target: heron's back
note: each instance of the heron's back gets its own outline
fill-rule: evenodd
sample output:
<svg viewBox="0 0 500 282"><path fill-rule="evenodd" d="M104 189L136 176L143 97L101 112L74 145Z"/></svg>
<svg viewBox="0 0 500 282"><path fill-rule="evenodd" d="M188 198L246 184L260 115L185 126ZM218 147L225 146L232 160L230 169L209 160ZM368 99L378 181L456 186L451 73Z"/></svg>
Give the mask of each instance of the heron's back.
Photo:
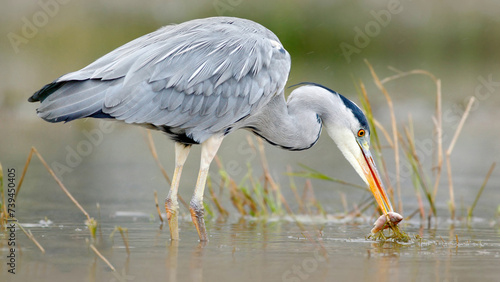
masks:
<svg viewBox="0 0 500 282"><path fill-rule="evenodd" d="M37 110L40 117L51 122L69 121L83 117L112 118L126 122L150 126L164 131L175 138L200 144L213 134L230 132L235 123L256 112L277 93L281 93L285 85L290 68L290 57L275 35L263 26L248 20L225 17L216 17L189 21L181 24L167 26L130 42L105 55L81 70L67 74L44 87L29 98L30 102L40 101L41 105Z"/></svg>

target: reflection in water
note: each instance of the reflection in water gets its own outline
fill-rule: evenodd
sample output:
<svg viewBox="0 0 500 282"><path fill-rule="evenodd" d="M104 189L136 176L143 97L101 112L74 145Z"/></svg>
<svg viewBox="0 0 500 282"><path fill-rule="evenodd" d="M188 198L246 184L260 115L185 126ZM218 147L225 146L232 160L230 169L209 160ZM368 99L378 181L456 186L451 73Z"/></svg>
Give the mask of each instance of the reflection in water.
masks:
<svg viewBox="0 0 500 282"><path fill-rule="evenodd" d="M97 254L92 261L92 262L89 269L89 277L88 281L93 282L97 281L96 280L96 275L97 259L98 261Z"/></svg>
<svg viewBox="0 0 500 282"><path fill-rule="evenodd" d="M208 243L209 242L203 241L205 242L201 242L195 247L194 247L192 252L191 253L191 260L190 267L191 281L196 281L194 282L203 281L203 275L204 253L204 247L206 247Z"/></svg>
<svg viewBox="0 0 500 282"><path fill-rule="evenodd" d="M125 281L129 281L134 280L135 276L131 275L130 274L130 256L127 255L126 259L121 268L117 268L116 271L112 272L113 277L110 281L114 282L115 281L120 282ZM97 280L100 281L100 279Z"/></svg>
<svg viewBox="0 0 500 282"><path fill-rule="evenodd" d="M399 269L399 260L401 249L401 245L397 244L389 243L372 243L371 246L372 248L367 250L368 254L368 258L373 260L372 255L376 255L377 258L370 263L372 264L370 268L373 273L370 274L377 279L375 281L389 281L395 278L400 276L398 269Z"/></svg>
<svg viewBox="0 0 500 282"><path fill-rule="evenodd" d="M369 225L358 226L337 224L325 225L322 237L314 237L313 241L306 239L302 230L293 223L279 222L243 221L232 223L211 223L210 229L211 233L210 242L200 244L194 228L190 222L183 222L182 241L169 241L168 230L159 230L156 224L135 222L128 225L134 227L129 229L130 256L128 256L120 241L98 245L99 250L117 268L114 273L82 243L81 236L73 236L85 231L75 231L75 227L63 228L45 228L33 229L37 237L48 239L41 241L49 255L40 255L35 247L29 248L29 242L25 242L23 254L19 258L20 270L16 275L17 281L71 281L72 277L85 277L87 281L234 281L235 277L242 281L400 281L443 281L477 276L496 277L500 274L498 268L491 263L500 259L500 244L496 230L486 229L475 231L461 228L423 230L423 241L408 245L374 243L363 239ZM103 238L107 238L113 223L103 222ZM407 233L416 234L419 229L409 229ZM42 266L52 271L39 273ZM460 244L456 244L456 234L460 235ZM36 269L28 266L40 264Z"/></svg>
<svg viewBox="0 0 500 282"><path fill-rule="evenodd" d="M81 229L83 223L71 224L58 222L52 227L30 227L37 238L42 238L41 243L47 251L47 255L39 254L36 247L30 248L31 242L23 242L23 237L18 235L24 254L19 258L20 266L18 277L19 281L37 280L42 281L70 281L69 277L84 277L88 281L152 281L156 280L177 281L234 281L234 277L241 277L241 281L365 281L369 279L377 281L434 281L452 280L456 277L479 275L491 277L500 275L499 267L493 267L491 262L500 260L500 245L497 229L489 227L470 229L457 227L426 229L418 226L405 228L409 234L419 234L423 239L410 245L402 245L391 243L376 243L363 239L371 226L364 224L357 225L351 224L327 223L319 228L310 222L299 228L296 223L283 221L254 221L241 219L231 222L207 221L211 236L208 243L200 244L192 223L187 220L181 222L181 241L169 241L168 226L159 226L157 222L133 222L129 219L121 218L108 220L102 217L102 238L96 248L117 268L114 273L82 243L88 231ZM121 240L111 241L108 236L116 224L127 226L129 232L130 256L125 252ZM25 266L38 264L53 270L42 274ZM57 277L53 279L37 279L43 277Z"/></svg>
<svg viewBox="0 0 500 282"><path fill-rule="evenodd" d="M417 281L416 277L427 277L422 280L447 281L452 281L458 277L461 277L473 269L482 267L480 261L484 259L474 250L476 246L482 246L481 242L475 242L468 240L459 241L458 234L466 235L468 230L461 229L457 231L455 224L450 224L447 230L438 229L436 228L428 230L422 228L414 230L419 234L422 239L416 240L411 244L403 245L391 243L372 243L370 249L367 249L370 273L375 276L377 281L398 281L406 277L410 277ZM500 249L500 244L497 240L493 245ZM468 267L459 266L464 262ZM492 274L485 271L486 275ZM481 231L476 233L481 235ZM487 254L492 253L487 250ZM466 258L470 256L471 260ZM498 272L498 269L493 272ZM487 235L484 236L491 238Z"/></svg>
<svg viewBox="0 0 500 282"><path fill-rule="evenodd" d="M168 253L166 261L166 268L168 277L168 281L176 282L177 280L178 257L178 249L179 241L177 240L170 240L170 243L168 247Z"/></svg>
<svg viewBox="0 0 500 282"><path fill-rule="evenodd" d="M170 240L167 250L168 252L166 260L166 266L168 281L176 282L177 281L186 281L187 275L189 275L188 280L196 282L199 281L203 281L203 267L205 258L204 255L204 249L208 244L208 242L201 242L192 249L190 257L189 268L189 272L178 271L179 265L179 240ZM180 280L178 275L182 275Z"/></svg>

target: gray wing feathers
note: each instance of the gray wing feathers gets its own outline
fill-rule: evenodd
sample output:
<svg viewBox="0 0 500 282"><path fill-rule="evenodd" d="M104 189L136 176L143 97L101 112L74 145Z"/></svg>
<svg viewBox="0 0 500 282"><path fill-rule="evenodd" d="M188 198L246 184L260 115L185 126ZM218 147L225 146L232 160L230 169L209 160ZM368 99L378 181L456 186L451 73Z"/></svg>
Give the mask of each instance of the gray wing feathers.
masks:
<svg viewBox="0 0 500 282"><path fill-rule="evenodd" d="M254 112L264 105L277 93L281 93L287 80L290 67L290 58L273 33L260 25L250 21L236 18L208 18L165 27L130 42L116 49L79 71L67 74L58 79L55 83L69 82L46 99L39 110L41 115L56 116L67 110L73 115L89 116L93 110L102 112L127 123L148 123L160 126L164 125L178 128L196 141L202 142L211 135L228 127L233 123Z"/></svg>
<svg viewBox="0 0 500 282"><path fill-rule="evenodd" d="M67 121L82 117L91 115L101 109L103 97L101 93L108 87L109 87L111 83L103 83L90 80L82 82L69 82L64 85L53 94L46 98L37 110L41 118L54 122L63 121Z"/></svg>

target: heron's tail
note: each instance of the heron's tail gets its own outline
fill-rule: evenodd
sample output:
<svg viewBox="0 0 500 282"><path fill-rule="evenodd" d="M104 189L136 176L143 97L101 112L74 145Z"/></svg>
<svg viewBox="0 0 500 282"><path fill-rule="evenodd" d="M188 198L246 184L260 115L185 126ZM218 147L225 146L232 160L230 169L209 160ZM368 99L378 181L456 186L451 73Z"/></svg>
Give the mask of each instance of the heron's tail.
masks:
<svg viewBox="0 0 500 282"><path fill-rule="evenodd" d="M71 81L55 81L45 86L31 96L28 100L30 102L41 102L41 106L37 110L38 116L49 122L66 122L77 119L86 117L107 118L112 117L102 112L106 90L109 86L110 81L102 81L98 79L88 79L79 81L75 80Z"/></svg>

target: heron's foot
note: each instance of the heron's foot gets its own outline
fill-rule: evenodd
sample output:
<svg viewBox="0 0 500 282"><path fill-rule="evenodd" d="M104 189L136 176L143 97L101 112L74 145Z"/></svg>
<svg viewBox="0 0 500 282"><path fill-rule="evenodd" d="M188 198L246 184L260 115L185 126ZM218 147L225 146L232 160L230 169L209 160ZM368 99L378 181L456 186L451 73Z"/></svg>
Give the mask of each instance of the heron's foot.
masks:
<svg viewBox="0 0 500 282"><path fill-rule="evenodd" d="M171 240L179 240L178 219L178 208L179 210L178 204L175 200L175 203L171 198L167 198L165 201L165 207L167 215L167 219L168 221L171 238Z"/></svg>
<svg viewBox="0 0 500 282"><path fill-rule="evenodd" d="M192 219L193 222L197 230L200 240L201 241L208 241L208 236L206 230L204 219L204 210L203 203L192 200L190 203L190 211Z"/></svg>

